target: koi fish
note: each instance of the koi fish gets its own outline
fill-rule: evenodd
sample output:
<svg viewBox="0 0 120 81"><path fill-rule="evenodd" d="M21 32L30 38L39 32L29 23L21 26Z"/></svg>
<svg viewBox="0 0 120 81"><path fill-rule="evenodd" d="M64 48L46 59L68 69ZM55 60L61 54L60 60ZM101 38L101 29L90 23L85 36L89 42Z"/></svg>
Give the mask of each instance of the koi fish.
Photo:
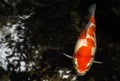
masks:
<svg viewBox="0 0 120 81"><path fill-rule="evenodd" d="M89 21L87 25L83 30L78 38L78 39L75 46L74 53L73 58L74 56L73 60L74 66L78 74L81 76L85 75L86 73L90 68L93 62L96 50L97 45L96 44L96 37L95 30L96 28L94 15L95 13L96 4L95 4L91 6L89 10L89 12L90 16Z"/></svg>
<svg viewBox="0 0 120 81"><path fill-rule="evenodd" d="M64 55L68 57L73 59L74 68L76 69L77 73L81 76L85 75L87 71L89 71L90 68L93 63L93 62L97 63L101 63L102 62L95 61L94 62L94 58L96 50L97 45L96 42L96 36L95 31L96 27L94 15L95 15L96 4L93 4L89 9L90 18L89 19L88 23L79 36L75 46L73 57L68 55L64 53Z"/></svg>

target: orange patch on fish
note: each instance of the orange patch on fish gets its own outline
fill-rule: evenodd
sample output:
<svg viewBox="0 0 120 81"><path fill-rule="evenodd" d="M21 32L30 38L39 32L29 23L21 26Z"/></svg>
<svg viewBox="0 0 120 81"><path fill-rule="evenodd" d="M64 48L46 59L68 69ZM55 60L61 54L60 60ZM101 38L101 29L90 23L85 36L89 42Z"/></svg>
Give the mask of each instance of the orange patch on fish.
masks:
<svg viewBox="0 0 120 81"><path fill-rule="evenodd" d="M95 29L96 28L92 25L88 30L88 34L92 37L94 37Z"/></svg>
<svg viewBox="0 0 120 81"><path fill-rule="evenodd" d="M86 56L90 55L91 51L90 48L89 48L86 46L81 46L83 47L79 48L77 55L78 54L81 56Z"/></svg>
<svg viewBox="0 0 120 81"><path fill-rule="evenodd" d="M95 43L91 38L87 38L87 47L91 48L94 47L95 47Z"/></svg>
<svg viewBox="0 0 120 81"><path fill-rule="evenodd" d="M95 24L95 18L92 16L91 16L89 21Z"/></svg>

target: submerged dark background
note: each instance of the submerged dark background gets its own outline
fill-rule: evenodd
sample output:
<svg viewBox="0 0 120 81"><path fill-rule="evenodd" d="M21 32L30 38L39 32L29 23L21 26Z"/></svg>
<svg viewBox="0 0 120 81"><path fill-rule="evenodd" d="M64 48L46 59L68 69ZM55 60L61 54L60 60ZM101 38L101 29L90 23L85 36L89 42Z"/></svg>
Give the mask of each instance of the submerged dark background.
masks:
<svg viewBox="0 0 120 81"><path fill-rule="evenodd" d="M82 29L86 24L88 20L88 9L91 4L96 3L96 12L95 16L96 22L97 47L97 51L96 53L95 60L98 60L104 63L102 64L93 64L93 65L89 72L85 76L81 77L77 77L77 81L119 81L120 79L120 69L119 71L120 65L120 34L119 30L120 18L120 1L118 0L31 0L33 1L25 0L13 0L7 3L3 0L0 0L0 4L5 6L0 6L0 27L5 24L8 17L12 20L9 20L13 23L17 20L16 16L19 15L26 15L32 13L34 13L31 17L23 21L25 24L25 34L24 41L19 44L24 46L25 53L29 57L24 60L27 61L31 61L31 60L36 62L36 66L35 65L33 71L29 72L24 72L6 71L1 68L0 71L0 81L7 81L6 77L7 78L11 79L11 81L42 81L43 79L47 79L51 81L71 81L71 78L65 79L64 80L60 78L59 77L58 73L57 73L59 69L71 70L71 77L75 75L76 75L76 73L73 67L72 60L67 58L63 55L63 52L67 53L71 55L72 55L74 47L77 37L81 31ZM39 49L39 45L41 49L38 56L42 56L42 59L37 58L37 60L32 58L34 55L34 50ZM23 52L19 47L15 48L22 54ZM28 47L29 45L34 46L35 46L35 49L33 49ZM35 68L35 67L39 66L41 67L39 68ZM11 4L13 3L17 3L15 5ZM28 80L28 78L29 77L32 79ZM14 57L14 52L13 55Z"/></svg>

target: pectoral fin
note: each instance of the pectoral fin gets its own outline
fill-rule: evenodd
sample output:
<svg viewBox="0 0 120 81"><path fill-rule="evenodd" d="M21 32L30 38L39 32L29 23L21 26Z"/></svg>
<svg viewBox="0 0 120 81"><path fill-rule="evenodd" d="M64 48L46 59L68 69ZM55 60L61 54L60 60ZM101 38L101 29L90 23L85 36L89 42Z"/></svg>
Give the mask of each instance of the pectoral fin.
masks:
<svg viewBox="0 0 120 81"><path fill-rule="evenodd" d="M73 57L65 53L62 54L71 59L73 59Z"/></svg>
<svg viewBox="0 0 120 81"><path fill-rule="evenodd" d="M94 61L93 62L93 63L102 64L104 62Z"/></svg>

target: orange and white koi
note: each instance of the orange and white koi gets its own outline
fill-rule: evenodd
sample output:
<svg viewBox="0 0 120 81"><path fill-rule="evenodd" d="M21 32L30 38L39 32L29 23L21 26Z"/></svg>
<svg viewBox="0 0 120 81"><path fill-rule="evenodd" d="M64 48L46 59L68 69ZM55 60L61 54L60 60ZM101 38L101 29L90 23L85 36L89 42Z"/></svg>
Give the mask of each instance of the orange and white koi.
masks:
<svg viewBox="0 0 120 81"><path fill-rule="evenodd" d="M91 6L90 9L89 13L90 15L89 21L87 25L83 30L80 35L75 46L73 58L74 60L73 59L74 66L78 74L82 76L86 74L86 73L90 68L93 62L95 54L97 44L96 46L96 36L95 31L96 27L94 15L95 13L96 4L95 4Z"/></svg>
<svg viewBox="0 0 120 81"><path fill-rule="evenodd" d="M87 71L89 71L90 68L93 63L93 62L97 63L101 63L102 62L94 61L94 57L95 55L97 45L96 42L96 32L95 34L96 27L94 15L95 15L96 4L94 4L89 8L89 12L90 16L89 21L87 25L83 30L79 36L75 46L73 57L70 56L65 54L64 55L68 57L73 59L74 68L76 69L77 73L81 76L85 75Z"/></svg>

